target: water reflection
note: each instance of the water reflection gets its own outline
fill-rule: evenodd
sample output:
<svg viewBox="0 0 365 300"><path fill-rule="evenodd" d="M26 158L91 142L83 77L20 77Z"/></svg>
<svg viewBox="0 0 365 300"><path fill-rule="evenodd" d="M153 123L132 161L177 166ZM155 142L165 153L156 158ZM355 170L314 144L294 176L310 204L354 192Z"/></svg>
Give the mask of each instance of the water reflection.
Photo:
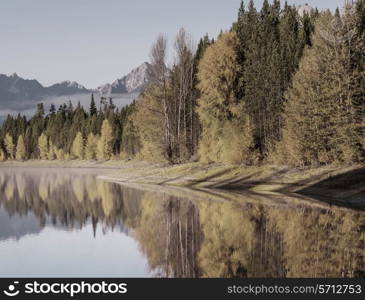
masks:
<svg viewBox="0 0 365 300"><path fill-rule="evenodd" d="M179 190L169 191L143 191L97 180L92 171L63 172L59 170L42 170L0 169L0 265L8 267L0 269L0 276L17 275L11 262L14 258L8 248L14 249L27 248L21 242L31 236L42 236L43 232L47 233L48 239L40 239L37 247L44 248L51 235L55 246L52 253L41 251L43 259L53 262L53 276L82 275L73 271L73 267L100 266L87 271L90 276L138 276L187 277L352 277L361 276L365 267L365 218L363 213L347 209L314 205L295 199L282 199L278 202L255 195L238 195L234 197L190 192L182 194ZM77 250L74 258L55 249L62 247L72 248L77 244L79 248L86 247L81 255ZM31 256L25 249L18 255L28 255L30 259L37 261L37 248ZM123 268L132 261L134 266L139 265L138 273L129 273L133 267ZM119 248L129 248L118 256ZM65 233L72 235L73 239L66 238ZM273 205L273 203L285 203L285 205ZM97 256L94 248L99 249ZM28 265L29 270L35 267ZM134 247L132 241L137 242Z"/></svg>
<svg viewBox="0 0 365 300"><path fill-rule="evenodd" d="M30 212L36 216L39 220L41 225L45 225L46 219L54 225L58 224L71 229L76 228L81 228L87 221L91 220L96 228L97 223L101 222L104 228L112 228L123 225L121 216L123 212L122 206L123 202L119 201L122 190L120 186L115 184L110 184L96 179L95 175L89 175L81 173L70 174L66 172L58 172L50 170L36 170L31 172L22 170L21 172L17 171L0 172L0 190L1 196L0 203L10 215L15 215L25 216Z"/></svg>

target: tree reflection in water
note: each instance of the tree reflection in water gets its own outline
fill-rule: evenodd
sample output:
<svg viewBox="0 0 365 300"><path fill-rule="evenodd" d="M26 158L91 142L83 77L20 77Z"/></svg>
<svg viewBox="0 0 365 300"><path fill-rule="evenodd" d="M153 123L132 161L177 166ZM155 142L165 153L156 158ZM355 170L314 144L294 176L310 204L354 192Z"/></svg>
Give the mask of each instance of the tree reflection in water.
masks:
<svg viewBox="0 0 365 300"><path fill-rule="evenodd" d="M188 197L177 192L172 193L144 191L98 180L87 172L62 172L58 170L22 170L2 169L0 175L0 206L10 215L26 216L30 211L36 216L43 227L48 219L54 224L70 229L80 228L91 221L95 231L99 223L103 231L119 228L128 233L138 241L141 251L148 259L150 269L154 276L169 277L357 277L365 268L364 256L365 236L364 232L365 222L364 213L347 209L306 204L288 206L268 204L264 201L253 201L256 196L240 195L228 201L206 195L206 199L197 198L193 192Z"/></svg>

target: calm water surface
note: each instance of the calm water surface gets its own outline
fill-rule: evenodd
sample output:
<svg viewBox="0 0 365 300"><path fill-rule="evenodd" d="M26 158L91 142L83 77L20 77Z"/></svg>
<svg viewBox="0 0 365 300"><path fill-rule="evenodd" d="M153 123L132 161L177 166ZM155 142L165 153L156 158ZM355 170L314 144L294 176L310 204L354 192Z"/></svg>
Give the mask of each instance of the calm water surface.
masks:
<svg viewBox="0 0 365 300"><path fill-rule="evenodd" d="M141 190L103 181L96 178L100 170L92 170L0 168L0 277L235 277L351 277L362 276L365 268L365 218L363 212L330 206L298 196L241 194L218 191L188 191L179 189L154 191L146 189Z"/></svg>

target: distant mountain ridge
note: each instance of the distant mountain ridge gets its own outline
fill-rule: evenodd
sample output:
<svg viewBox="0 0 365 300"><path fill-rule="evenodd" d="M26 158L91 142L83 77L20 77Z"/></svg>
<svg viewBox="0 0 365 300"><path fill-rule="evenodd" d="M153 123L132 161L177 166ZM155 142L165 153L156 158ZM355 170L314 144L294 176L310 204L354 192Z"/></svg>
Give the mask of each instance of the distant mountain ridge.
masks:
<svg viewBox="0 0 365 300"><path fill-rule="evenodd" d="M68 95L84 93L92 92L83 86L75 82L65 81L61 83L57 83L48 87L45 87L36 80L34 79L25 79L20 77L15 73L9 76L4 74L0 74L0 104L6 103L11 101L20 102L36 100L42 100L47 97Z"/></svg>
<svg viewBox="0 0 365 300"><path fill-rule="evenodd" d="M92 91L88 89L74 81L64 81L60 83L57 83L45 89L52 95L60 96L64 95L68 95L80 93L88 93Z"/></svg>
<svg viewBox="0 0 365 300"><path fill-rule="evenodd" d="M123 77L114 81L113 83L109 84L104 84L96 89L103 95L121 94L126 93L138 93L147 85L149 81L149 77L148 75L150 67L149 63L146 62L134 69L130 73Z"/></svg>
<svg viewBox="0 0 365 300"><path fill-rule="evenodd" d="M4 74L0 74L0 111L10 109L16 110L25 105L25 104L29 105L35 101L44 101L53 97L71 96L76 95L92 93L92 92L110 96L114 94L139 94L148 83L148 72L150 65L146 62L131 71L131 72L110 84L106 84L94 89L88 89L82 85L74 81L65 81L48 86L44 86L35 79L25 79L19 76L15 73L9 76Z"/></svg>
<svg viewBox="0 0 365 300"><path fill-rule="evenodd" d="M20 77L15 73L9 76L0 73L0 101L13 101L22 100L22 98L26 98L33 99L38 97L44 94L44 88L38 81L34 79L30 80L28 79L24 79Z"/></svg>

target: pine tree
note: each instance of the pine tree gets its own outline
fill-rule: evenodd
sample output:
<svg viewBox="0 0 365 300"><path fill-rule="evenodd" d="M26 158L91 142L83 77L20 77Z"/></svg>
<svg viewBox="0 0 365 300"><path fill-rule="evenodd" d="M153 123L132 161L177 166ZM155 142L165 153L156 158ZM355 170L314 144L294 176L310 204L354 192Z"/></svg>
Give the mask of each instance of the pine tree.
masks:
<svg viewBox="0 0 365 300"><path fill-rule="evenodd" d="M84 143L83 139L82 134L81 132L78 132L73 142L72 147L72 152L73 156L74 156L79 159L83 159L84 157Z"/></svg>
<svg viewBox="0 0 365 300"><path fill-rule="evenodd" d="M238 64L242 66L236 87L236 97L244 102L252 127L256 146L264 159L281 136L282 120L282 114L284 107L284 94L290 83L292 76L297 69L303 48L307 45L302 40L300 19L295 7L285 4L284 9L280 10L280 2L276 0L270 5L268 0L264 1L261 11L257 11L252 0L245 9L242 1L237 20L232 29L237 33L238 42L236 51ZM306 33L310 34L310 27Z"/></svg>
<svg viewBox="0 0 365 300"><path fill-rule="evenodd" d="M15 150L15 146L13 140L13 139L9 133L7 133L5 137L4 142L8 158L10 159L14 159Z"/></svg>
<svg viewBox="0 0 365 300"><path fill-rule="evenodd" d="M41 103L37 104L37 106L36 117L43 118L45 114L44 106L43 103Z"/></svg>
<svg viewBox="0 0 365 300"><path fill-rule="evenodd" d="M92 92L91 96L90 109L90 116L93 116L97 114L97 110L94 98L94 94Z"/></svg>
<svg viewBox="0 0 365 300"><path fill-rule="evenodd" d="M20 135L18 138L16 150L16 160L22 161L26 159L26 149L25 147L23 135Z"/></svg>
<svg viewBox="0 0 365 300"><path fill-rule="evenodd" d="M45 114L43 104L37 104L37 110L33 117L28 121L26 117L19 114L16 117L9 115L5 120L0 127L0 141L6 156L10 159L14 159L16 150L14 144L10 145L10 140L17 141L21 134L24 139L24 143L26 147L26 158L40 159L39 140L42 134L48 139L48 145L42 153L43 159L65 159L71 155L73 143L79 131L83 137L88 136L91 131L95 136L100 134L103 121L106 117L106 112L98 111L92 116L85 112L80 103L74 108L71 103L60 105L57 112L53 104L48 114ZM112 153L118 154L121 147L121 141L123 129L125 127L127 118L131 112L130 105L128 105L120 111L112 105L108 105L107 114L113 134L112 147ZM8 141L12 154L7 154L4 141L7 133L9 134ZM44 137L42 137L43 144L46 144Z"/></svg>
<svg viewBox="0 0 365 300"><path fill-rule="evenodd" d="M352 82L352 86L354 86L354 93L352 101L354 108L355 120L358 125L356 129L356 135L360 137L363 151L363 156L365 156L365 86L365 54L364 56L365 48L365 0L357 0L354 14L348 14L350 19L349 22L354 25L355 29L353 38L351 40L351 68L357 75L356 80ZM350 11L353 12L352 7L349 7Z"/></svg>
<svg viewBox="0 0 365 300"><path fill-rule="evenodd" d="M49 111L50 115L54 115L56 113L56 109L54 104L51 104L50 109Z"/></svg>
<svg viewBox="0 0 365 300"><path fill-rule="evenodd" d="M44 160L48 159L49 146L48 145L48 139L47 137L43 132L38 139L38 147L40 159Z"/></svg>

